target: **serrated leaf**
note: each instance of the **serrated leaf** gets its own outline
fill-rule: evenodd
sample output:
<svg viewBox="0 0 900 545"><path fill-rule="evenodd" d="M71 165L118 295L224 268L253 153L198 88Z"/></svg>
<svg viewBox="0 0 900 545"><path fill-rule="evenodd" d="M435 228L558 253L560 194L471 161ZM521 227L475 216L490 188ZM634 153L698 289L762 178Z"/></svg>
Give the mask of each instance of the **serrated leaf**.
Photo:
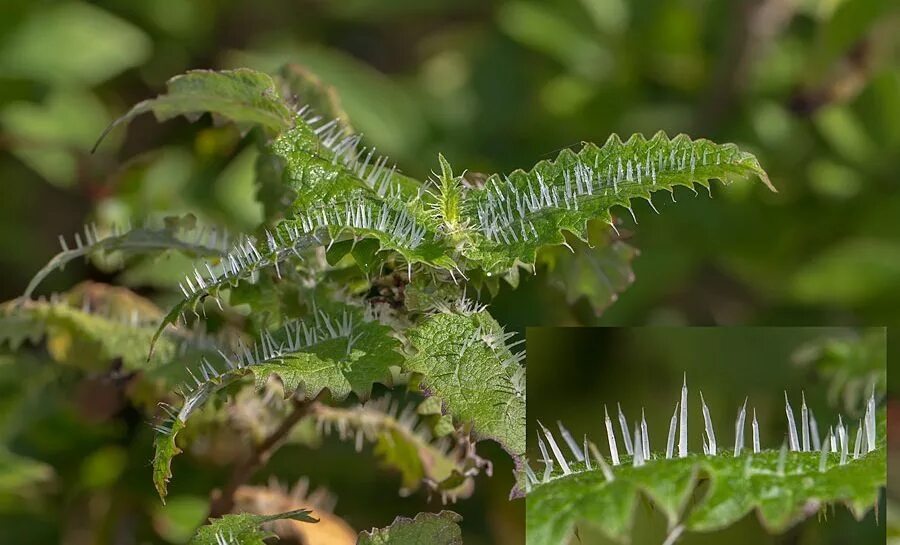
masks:
<svg viewBox="0 0 900 545"><path fill-rule="evenodd" d="M51 258L49 262L36 273L23 294L23 298L29 298L43 279L56 269L61 269L68 263L78 258L97 253L117 253L125 255L171 250L179 251L191 256L209 256L225 254L228 248L228 233L196 228L196 219L193 215L165 218L161 226L148 225L120 232L117 228L99 231L96 225L85 226L83 241L79 232L75 234L72 249L61 235L62 251Z"/></svg>
<svg viewBox="0 0 900 545"><path fill-rule="evenodd" d="M167 83L167 93L141 102L132 107L127 113L112 123L101 136L98 143L116 126L130 121L143 113L152 112L158 121L162 122L183 115L192 120L207 112L236 124L244 130L259 125L277 134L292 125L293 115L277 90L274 80L266 74L252 70L242 68L234 70L215 71L207 70L194 70L172 78Z"/></svg>
<svg viewBox="0 0 900 545"><path fill-rule="evenodd" d="M183 451L176 444L177 435L183 430L186 424L179 418L174 419L170 430L166 433L158 433L154 439L154 455L152 463L153 469L153 477L154 485L161 500L165 503L165 498L167 495L167 484L172 477L171 466L171 460Z"/></svg>
<svg viewBox="0 0 900 545"><path fill-rule="evenodd" d="M676 186L709 186L709 179L719 179L725 182L755 176L774 189L754 156L740 150L732 144L716 144L704 139L692 140L684 134L671 138L660 132L649 140L638 133L623 143L615 134L601 147L587 142L578 153L565 149L555 160L541 161L529 171L517 170L506 176L492 175L481 189L472 191L467 195L462 212L463 221L471 226L469 243L461 247L463 255L487 271L498 272L509 269L517 262L533 264L538 247L565 243L563 231L569 231L585 241L587 221L595 219L611 225L613 208L619 206L630 210L633 199L650 200L653 192L664 190L671 192Z"/></svg>
<svg viewBox="0 0 900 545"><path fill-rule="evenodd" d="M281 95L299 107L308 106L327 120L337 120L344 132L348 134L354 132L349 117L343 107L339 94L333 86L325 83L320 78L303 66L296 64L287 64L278 71L278 79L281 84Z"/></svg>
<svg viewBox="0 0 900 545"><path fill-rule="evenodd" d="M0 344L10 344L14 349L26 339L36 343L46 337L48 352L57 361L95 370L107 367L114 358L121 358L124 368L130 370L153 368L166 362L177 352L178 344L172 338L164 337L155 356L148 362L146 354L154 331L154 325L163 312L151 302L124 288L89 282L84 282L63 295L55 296L50 300L14 300L0 306Z"/></svg>
<svg viewBox="0 0 900 545"><path fill-rule="evenodd" d="M645 494L668 519L670 529L682 524L688 531L708 532L730 526L755 509L762 524L771 532L780 533L827 505L844 504L859 519L876 503L880 489L886 482L886 465L885 412L882 408L878 414L876 449L841 465L839 453L828 453L824 471L820 471L821 456L820 452L783 452L768 449L758 453L746 452L737 458L726 452L717 456L690 455L684 458L665 459L661 454L639 466L632 465L630 456L622 458L622 465L611 467L609 479L595 462L591 470L579 461L570 463L571 474L552 478L534 485L526 497L528 545L555 544L565 542L579 524L589 524L617 541L628 542L634 520L634 506L641 494ZM703 480L709 480L709 489L684 512L689 500Z"/></svg>
<svg viewBox="0 0 900 545"><path fill-rule="evenodd" d="M462 533L458 524L463 518L453 511L442 511L438 514L426 513L420 513L413 519L398 516L389 527L363 532L359 535L358 545L462 545Z"/></svg>
<svg viewBox="0 0 900 545"><path fill-rule="evenodd" d="M419 324L407 330L406 334L415 352L404 365L404 370L421 373L423 390L440 398L447 410L457 420L471 427L477 439L494 439L517 460L525 453L525 371L506 343L507 336L499 325L486 311L471 313L442 313L427 317Z"/></svg>
<svg viewBox="0 0 900 545"><path fill-rule="evenodd" d="M353 307L344 307L331 315L321 311L306 321L298 320L286 324L283 329L272 333L264 332L261 341L253 348L242 347L217 367L204 359L194 375L203 379L186 386L183 403L179 409L170 411L171 420L157 426L156 451L153 462L154 481L161 498L167 493L166 483L171 477L170 465L173 457L181 452L175 442L177 434L183 429L193 412L222 388L252 373L258 387L264 386L270 375L277 375L283 384L285 393L292 395L301 387L305 398L312 399L327 388L335 400L344 400L352 391L362 398L367 398L374 383L379 382L390 385L392 377L390 367L400 365L402 357L399 352L400 342L392 336L391 328L364 318L360 310Z"/></svg>
<svg viewBox="0 0 900 545"><path fill-rule="evenodd" d="M270 532L265 531L260 527L266 523L278 520L289 519L310 523L315 523L319 521L310 515L311 511L303 509L272 515L260 515L243 513L226 515L216 519L211 519L210 524L201 526L193 538L189 541L189 545L265 545L265 539L271 536Z"/></svg>
<svg viewBox="0 0 900 545"><path fill-rule="evenodd" d="M362 398L367 398L373 384L377 382L389 384L391 379L390 367L400 365L402 358L398 351L401 343L391 335L392 329L374 321L364 321L358 313L345 313L341 318L323 315L315 318L309 329L318 331L318 340L306 347L300 340L295 350L289 345L279 354L263 359L247 367L254 373L258 387L264 385L270 375L277 375L282 381L286 393L291 394L301 385L306 396L313 399L324 389L328 389L337 401L345 398L353 391ZM302 326L298 325L291 331L285 331L285 339L276 338L275 342L290 342L300 338Z"/></svg>

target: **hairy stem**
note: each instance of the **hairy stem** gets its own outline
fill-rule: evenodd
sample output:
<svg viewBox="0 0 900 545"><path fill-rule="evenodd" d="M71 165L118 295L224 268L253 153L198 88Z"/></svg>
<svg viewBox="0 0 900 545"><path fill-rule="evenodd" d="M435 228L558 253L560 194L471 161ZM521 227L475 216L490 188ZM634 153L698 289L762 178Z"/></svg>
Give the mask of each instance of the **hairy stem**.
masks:
<svg viewBox="0 0 900 545"><path fill-rule="evenodd" d="M238 488L246 483L258 469L265 465L272 455L276 452L292 429L309 411L310 403L292 397L292 409L282 422L279 427L254 448L250 455L235 466L227 484L224 489L214 491L210 508L210 517L218 517L231 512L234 506L234 496Z"/></svg>

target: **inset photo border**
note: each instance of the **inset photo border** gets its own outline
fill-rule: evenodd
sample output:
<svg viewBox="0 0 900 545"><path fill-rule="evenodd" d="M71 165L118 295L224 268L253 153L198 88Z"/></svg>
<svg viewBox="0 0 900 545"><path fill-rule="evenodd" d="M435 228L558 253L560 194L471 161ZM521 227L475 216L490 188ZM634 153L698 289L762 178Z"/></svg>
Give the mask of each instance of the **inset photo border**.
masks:
<svg viewBox="0 0 900 545"><path fill-rule="evenodd" d="M708 543L751 544L879 544L885 542L886 426L886 329L818 327L635 327L627 328L528 328L528 391L527 544L532 545L634 543L691 545Z"/></svg>

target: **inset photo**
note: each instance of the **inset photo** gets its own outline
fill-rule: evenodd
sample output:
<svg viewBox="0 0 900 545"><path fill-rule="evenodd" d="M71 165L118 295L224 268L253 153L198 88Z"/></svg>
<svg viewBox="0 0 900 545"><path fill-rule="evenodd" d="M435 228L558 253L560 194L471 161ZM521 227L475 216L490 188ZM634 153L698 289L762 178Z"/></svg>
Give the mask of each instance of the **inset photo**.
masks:
<svg viewBox="0 0 900 545"><path fill-rule="evenodd" d="M632 328L529 328L527 334L528 368L528 433L526 477L527 545L660 544L885 544L886 428L886 329L878 328L792 327L636 327Z"/></svg>

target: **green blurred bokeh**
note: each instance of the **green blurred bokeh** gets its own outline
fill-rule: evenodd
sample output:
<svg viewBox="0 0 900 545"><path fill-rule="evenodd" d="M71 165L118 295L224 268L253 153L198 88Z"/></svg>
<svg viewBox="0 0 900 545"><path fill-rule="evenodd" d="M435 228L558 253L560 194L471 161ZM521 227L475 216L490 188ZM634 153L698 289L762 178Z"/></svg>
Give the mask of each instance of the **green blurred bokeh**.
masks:
<svg viewBox="0 0 900 545"><path fill-rule="evenodd" d="M581 140L604 141L610 133L670 131L736 143L757 154L780 193L749 185L712 189L713 199L684 190L654 202L660 216L640 202L635 208L637 226L626 212L618 230L642 252L634 263L636 281L598 321L585 300L570 307L542 276L528 277L517 291L505 288L491 309L502 323L519 330L535 324L783 324L898 325L900 296L900 190L900 75L897 7L881 0L524 0L501 2L430 0L257 1L161 0L151 2L5 1L0 31L0 301L20 295L31 276L58 248L57 235L77 232L84 222L137 221L152 214L194 211L202 219L239 231L252 228L261 216L252 181L253 151L235 130L179 120L157 125L148 115L113 133L93 155L89 150L104 127L134 103L161 92L167 78L191 68L275 68L287 61L304 64L338 89L356 128L411 175L427 177L441 151L459 169L489 173L527 166ZM49 378L27 406L47 415L41 426L4 431L19 452L51 465L57 475L49 504L12 503L14 525L3 524L16 543L112 543L120 533L179 541L197 514L196 500L221 481L220 474L181 472L180 521L150 524L143 514L160 510L149 484L150 430L132 408L98 423L73 414L65 395L78 378L63 383ZM354 525L387 524L394 514L414 514L425 499L397 499L392 476L371 477L372 460L359 460L338 444L334 455L304 451L327 486L332 484ZM506 503L510 470L498 462L497 477L481 481L476 499L461 504L468 543L516 542L522 503ZM75 262L42 284L42 293L66 289L80 279L113 280L116 273ZM166 262L121 278L151 295L165 282ZM274 461L304 474L289 448ZM896 335L888 339L893 353L900 347ZM42 465L22 471L46 472Z"/></svg>

